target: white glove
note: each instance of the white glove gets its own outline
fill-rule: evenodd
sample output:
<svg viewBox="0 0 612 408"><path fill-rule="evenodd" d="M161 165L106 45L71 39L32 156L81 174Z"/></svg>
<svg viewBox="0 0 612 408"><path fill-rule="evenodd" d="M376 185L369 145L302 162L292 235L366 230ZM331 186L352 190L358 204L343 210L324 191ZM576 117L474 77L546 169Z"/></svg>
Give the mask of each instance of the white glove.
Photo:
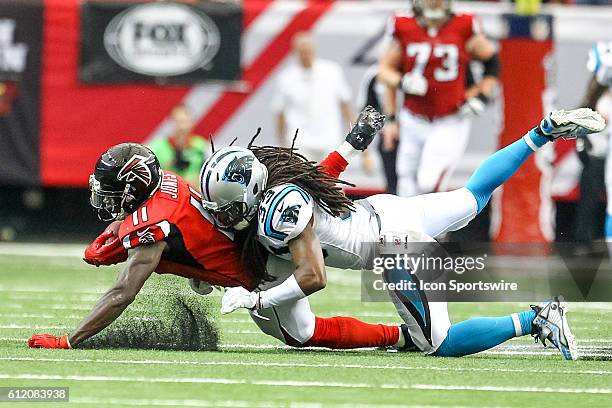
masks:
<svg viewBox="0 0 612 408"><path fill-rule="evenodd" d="M423 96L427 93L428 87L428 83L426 78L422 74L418 73L407 73L402 76L400 83L401 90L407 94L419 96Z"/></svg>
<svg viewBox="0 0 612 408"><path fill-rule="evenodd" d="M461 117L468 118L472 118L478 116L482 114L486 108L485 102L477 97L472 97L467 99L465 103L459 107L458 113Z"/></svg>
<svg viewBox="0 0 612 408"><path fill-rule="evenodd" d="M193 278L189 279L189 284L192 290L197 293L204 296L210 294L213 290L213 286L208 283L208 282Z"/></svg>
<svg viewBox="0 0 612 408"><path fill-rule="evenodd" d="M259 297L258 293L250 292L242 287L234 287L226 290L226 291L222 299L221 314L227 314L233 312L239 308L254 309L257 303Z"/></svg>

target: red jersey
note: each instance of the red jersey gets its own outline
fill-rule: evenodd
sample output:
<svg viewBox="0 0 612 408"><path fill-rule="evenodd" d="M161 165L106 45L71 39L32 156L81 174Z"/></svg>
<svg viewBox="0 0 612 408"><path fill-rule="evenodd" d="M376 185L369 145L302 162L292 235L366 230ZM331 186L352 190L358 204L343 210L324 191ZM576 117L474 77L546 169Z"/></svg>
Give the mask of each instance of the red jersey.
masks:
<svg viewBox="0 0 612 408"><path fill-rule="evenodd" d="M402 51L402 57L401 68L403 73L413 72L422 74L428 82L428 89L425 96L405 95L404 102L405 107L415 113L431 118L441 117L454 113L465 100L465 81L470 57L466 50L466 44L473 35L480 32L477 20L474 16L467 14L460 14L452 15L446 23L437 30L429 30L418 22L415 16L404 14L396 14L390 22L388 31L400 44Z"/></svg>
<svg viewBox="0 0 612 408"><path fill-rule="evenodd" d="M169 248L163 253L160 263L156 269L156 273L169 273L189 278L196 278L212 284L227 287L241 286L252 290L255 286L252 277L243 271L240 261L240 250L232 240L233 234L216 229L209 214L202 208L200 192L180 177L168 171L164 171L160 187L147 201L125 219L120 226L119 237L124 247L128 249L165 240Z"/></svg>

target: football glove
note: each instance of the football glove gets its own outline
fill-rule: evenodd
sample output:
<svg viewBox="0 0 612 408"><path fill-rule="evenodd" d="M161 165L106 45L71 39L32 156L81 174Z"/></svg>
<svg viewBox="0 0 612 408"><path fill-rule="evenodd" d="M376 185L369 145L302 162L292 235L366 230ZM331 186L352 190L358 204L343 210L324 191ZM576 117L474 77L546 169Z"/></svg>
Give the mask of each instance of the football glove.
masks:
<svg viewBox="0 0 612 408"><path fill-rule="evenodd" d="M234 287L226 290L226 291L222 299L221 314L228 314L240 308L244 308L252 310L255 309L259 300L259 294L254 292L250 292L242 287Z"/></svg>
<svg viewBox="0 0 612 408"><path fill-rule="evenodd" d="M124 262L127 258L127 251L124 247L112 228L109 227L101 234L86 248L83 260L89 264L97 266L104 265L112 265L117 263Z"/></svg>
<svg viewBox="0 0 612 408"><path fill-rule="evenodd" d="M428 83L426 79L422 74L418 73L407 73L402 76L399 86L402 91L407 94L412 95L419 96L423 96L427 93L428 89Z"/></svg>
<svg viewBox="0 0 612 408"><path fill-rule="evenodd" d="M365 151L372 141L375 136L382 128L384 124L385 116L381 114L371 106L366 106L359 115L356 123L346 137L346 141L356 150Z"/></svg>
<svg viewBox="0 0 612 408"><path fill-rule="evenodd" d="M39 348L62 349L67 349L71 348L67 336L56 337L50 334L36 334L38 335L33 335L29 338L28 342L29 348Z"/></svg>
<svg viewBox="0 0 612 408"><path fill-rule="evenodd" d="M472 118L480 115L485 111L486 107L486 100L484 100L484 97L475 96L468 99L460 106L458 112L461 117L468 118Z"/></svg>

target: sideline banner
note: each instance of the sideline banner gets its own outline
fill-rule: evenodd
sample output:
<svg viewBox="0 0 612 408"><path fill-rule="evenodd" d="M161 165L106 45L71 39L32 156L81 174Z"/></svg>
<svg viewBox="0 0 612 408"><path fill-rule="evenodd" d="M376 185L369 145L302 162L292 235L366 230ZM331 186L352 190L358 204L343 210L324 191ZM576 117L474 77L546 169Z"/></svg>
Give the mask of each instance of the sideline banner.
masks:
<svg viewBox="0 0 612 408"><path fill-rule="evenodd" d="M553 46L553 19L551 15L521 16L508 14L504 16L508 29L507 37L501 40L500 61L503 68L500 78L504 88L504 127L500 136L500 148L517 140L517 135L525 134L533 124L539 123L544 113L544 96L549 85L549 69ZM499 229L494 236L495 242L545 242L554 239L551 205L547 164L539 160L542 150L528 158L526 162L502 188L498 207Z"/></svg>
<svg viewBox="0 0 612 408"><path fill-rule="evenodd" d="M111 83L152 82L166 84L200 82L206 80L238 80L240 75L240 44L242 20L242 10L236 2L198 2L191 4L175 2L156 2L128 3L91 1L81 4L81 55L79 77L83 83Z"/></svg>
<svg viewBox="0 0 612 408"><path fill-rule="evenodd" d="M41 0L1 0L0 5L0 184L17 185L37 185L39 181L39 114L42 23L43 8Z"/></svg>

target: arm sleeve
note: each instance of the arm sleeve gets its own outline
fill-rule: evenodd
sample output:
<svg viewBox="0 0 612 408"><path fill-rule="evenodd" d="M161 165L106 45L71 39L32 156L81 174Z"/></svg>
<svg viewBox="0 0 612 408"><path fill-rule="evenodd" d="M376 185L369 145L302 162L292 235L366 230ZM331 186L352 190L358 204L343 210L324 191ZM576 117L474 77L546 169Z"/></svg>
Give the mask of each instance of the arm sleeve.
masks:
<svg viewBox="0 0 612 408"><path fill-rule="evenodd" d="M148 245L165 240L170 234L171 227L168 221L164 220L153 224L130 229L122 234L120 233L120 238L124 248L127 249L132 249L141 245Z"/></svg>
<svg viewBox="0 0 612 408"><path fill-rule="evenodd" d="M474 35L481 34L485 33L484 32L482 28L482 26L481 21L479 17L474 15L470 15L471 24L470 25L470 37Z"/></svg>

